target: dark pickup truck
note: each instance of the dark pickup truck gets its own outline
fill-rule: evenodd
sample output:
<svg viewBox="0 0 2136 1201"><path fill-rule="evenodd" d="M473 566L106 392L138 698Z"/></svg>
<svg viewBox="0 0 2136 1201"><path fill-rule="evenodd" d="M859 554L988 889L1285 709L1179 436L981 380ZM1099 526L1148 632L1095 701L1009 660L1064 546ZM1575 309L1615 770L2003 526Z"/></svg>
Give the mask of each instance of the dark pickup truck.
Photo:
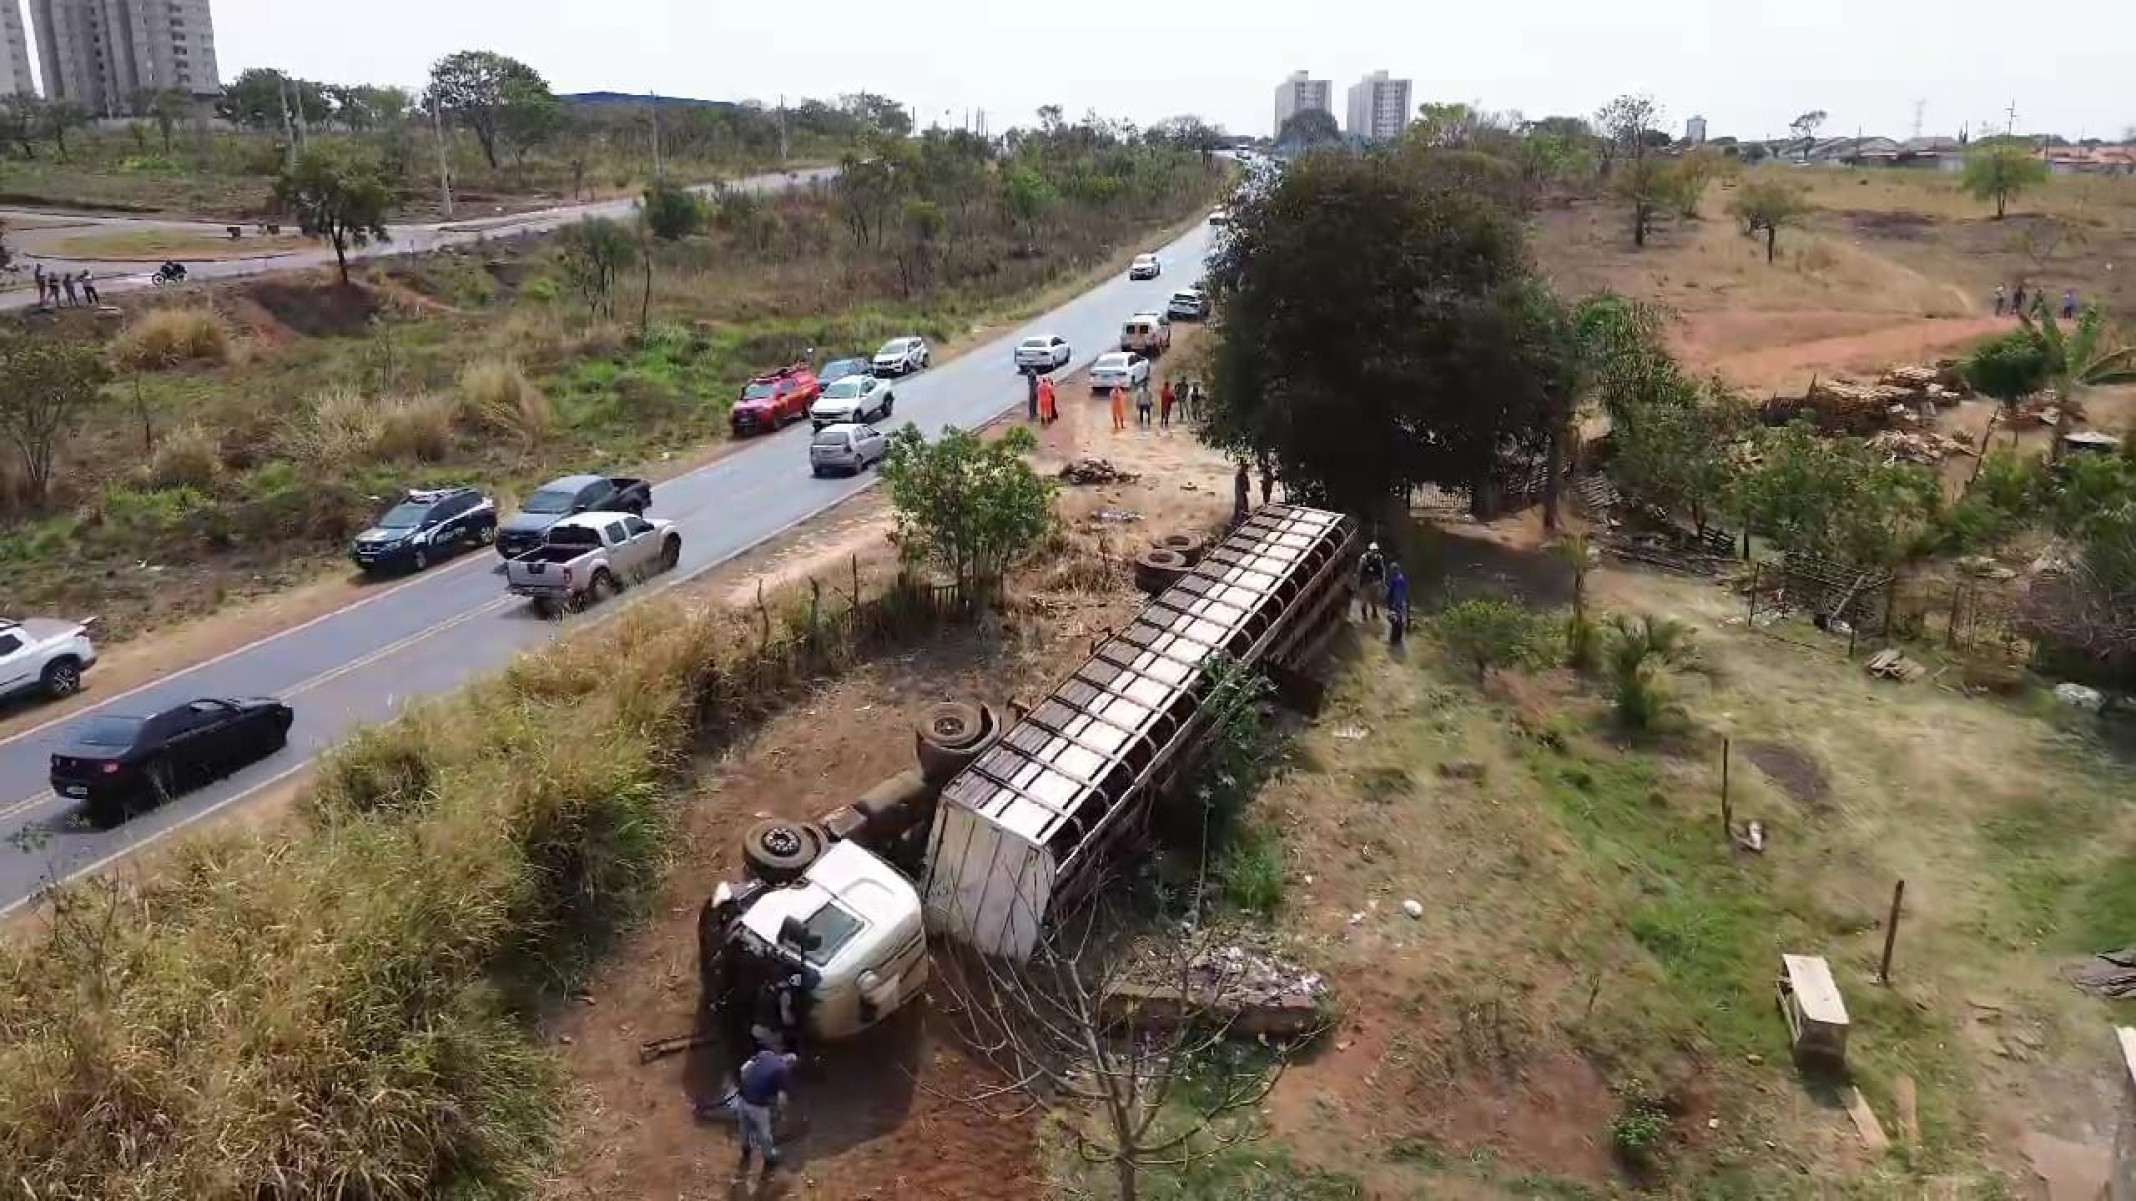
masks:
<svg viewBox="0 0 2136 1201"><path fill-rule="evenodd" d="M501 557L508 560L542 545L547 530L563 518L590 512L624 512L642 516L651 505L651 484L639 478L575 475L551 481L529 497L519 511L498 525L495 546Z"/></svg>

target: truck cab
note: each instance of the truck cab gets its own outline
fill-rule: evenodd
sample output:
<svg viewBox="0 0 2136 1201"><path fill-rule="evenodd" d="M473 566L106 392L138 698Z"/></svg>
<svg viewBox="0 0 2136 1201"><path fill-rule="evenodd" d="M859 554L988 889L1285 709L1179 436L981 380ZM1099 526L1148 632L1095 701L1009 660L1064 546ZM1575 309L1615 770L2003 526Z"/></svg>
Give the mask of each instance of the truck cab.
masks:
<svg viewBox="0 0 2136 1201"><path fill-rule="evenodd" d="M855 842L833 843L797 880L741 893L722 883L708 911L734 913L720 925L722 970L737 978L776 976L791 971L811 981L804 1009L809 1035L823 1040L842 1039L864 1031L912 1001L925 989L928 967L920 901L914 886L894 868Z"/></svg>

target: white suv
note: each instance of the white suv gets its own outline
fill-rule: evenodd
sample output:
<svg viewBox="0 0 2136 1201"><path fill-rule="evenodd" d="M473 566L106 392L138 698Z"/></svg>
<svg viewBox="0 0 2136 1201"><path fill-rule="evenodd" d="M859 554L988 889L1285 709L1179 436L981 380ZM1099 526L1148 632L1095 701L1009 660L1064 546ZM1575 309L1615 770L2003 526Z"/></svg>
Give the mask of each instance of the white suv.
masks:
<svg viewBox="0 0 2136 1201"><path fill-rule="evenodd" d="M31 619L21 622L0 619L0 698L38 691L56 700L80 690L83 673L96 662L96 652L83 624L51 619Z"/></svg>
<svg viewBox="0 0 2136 1201"><path fill-rule="evenodd" d="M871 360L872 372L879 376L902 375L925 369L929 365L930 353L925 339L917 336L908 336L891 340L882 346Z"/></svg>

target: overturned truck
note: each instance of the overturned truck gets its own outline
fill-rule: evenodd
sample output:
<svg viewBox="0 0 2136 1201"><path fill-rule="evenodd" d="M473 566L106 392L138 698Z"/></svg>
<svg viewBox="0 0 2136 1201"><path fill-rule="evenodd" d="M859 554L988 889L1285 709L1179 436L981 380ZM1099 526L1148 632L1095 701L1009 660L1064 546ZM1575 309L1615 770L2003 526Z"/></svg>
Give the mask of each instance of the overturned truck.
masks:
<svg viewBox="0 0 2136 1201"><path fill-rule="evenodd" d="M1213 720L1204 703L1226 669L1259 670L1284 687L1308 687L1306 669L1338 629L1351 594L1360 540L1354 523L1338 513L1268 504L1187 567L1122 630L1107 636L1080 667L1005 729L985 705L942 705L922 717L915 733L920 764L813 822L761 821L744 836L745 881L721 884L699 918L700 964L706 1003L737 1044L781 1021L822 1039L851 1036L901 1008L925 988L927 937L949 938L986 954L1020 961L1029 956L1047 918L1097 885L1104 865L1144 845L1154 801L1194 768Z"/></svg>

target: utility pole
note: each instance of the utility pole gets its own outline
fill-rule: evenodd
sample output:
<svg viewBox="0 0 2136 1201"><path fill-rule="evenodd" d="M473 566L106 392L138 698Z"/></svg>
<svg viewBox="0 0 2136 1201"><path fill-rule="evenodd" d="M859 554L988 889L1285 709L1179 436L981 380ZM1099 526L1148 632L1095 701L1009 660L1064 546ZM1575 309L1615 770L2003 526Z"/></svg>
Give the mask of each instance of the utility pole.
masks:
<svg viewBox="0 0 2136 1201"><path fill-rule="evenodd" d="M780 160L782 164L788 159L788 135L786 115L786 108L783 94L779 96L778 123L780 143Z"/></svg>
<svg viewBox="0 0 2136 1201"><path fill-rule="evenodd" d="M658 115L659 99L656 91L650 94L651 103L650 107L653 155L655 180L658 181L664 178L660 139L660 128Z"/></svg>
<svg viewBox="0 0 2136 1201"><path fill-rule="evenodd" d="M1912 133L1913 138L1917 140L1921 137L1923 132L1925 107L1927 102L1925 98L1915 100Z"/></svg>
<svg viewBox="0 0 2136 1201"><path fill-rule="evenodd" d="M286 145L285 161L287 169L294 172L297 154L297 137L295 127L291 117L288 100L286 79L278 76L278 100L285 133Z"/></svg>
<svg viewBox="0 0 2136 1201"><path fill-rule="evenodd" d="M2013 98L2006 111L2007 115L2006 135L2014 135L2014 128L2017 112Z"/></svg>
<svg viewBox="0 0 2136 1201"><path fill-rule="evenodd" d="M438 163L439 179L444 217L448 222L454 217L454 204L449 179L449 160L443 130L439 97L433 88L430 105Z"/></svg>

